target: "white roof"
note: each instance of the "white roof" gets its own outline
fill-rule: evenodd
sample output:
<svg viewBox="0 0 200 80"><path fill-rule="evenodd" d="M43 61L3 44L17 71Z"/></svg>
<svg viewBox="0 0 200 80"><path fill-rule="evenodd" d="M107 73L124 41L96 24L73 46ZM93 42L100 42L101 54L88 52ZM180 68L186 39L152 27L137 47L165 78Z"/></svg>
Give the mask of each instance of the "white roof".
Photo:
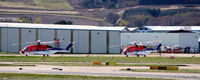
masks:
<svg viewBox="0 0 200 80"><path fill-rule="evenodd" d="M133 31L139 28L126 28L130 31Z"/></svg>
<svg viewBox="0 0 200 80"><path fill-rule="evenodd" d="M24 23L0 23L0 27L7 28L27 28L38 29L36 28L45 29L68 29L72 30L70 29L77 30L106 30L117 31L121 31L125 29L125 27L108 27L110 26L106 27L104 26L100 27L96 26L82 25L64 25L50 24L38 24Z"/></svg>
<svg viewBox="0 0 200 80"><path fill-rule="evenodd" d="M198 30L200 30L200 26L143 26L149 28L151 28L149 29L160 31L158 30L163 31L179 30L195 30L193 31Z"/></svg>

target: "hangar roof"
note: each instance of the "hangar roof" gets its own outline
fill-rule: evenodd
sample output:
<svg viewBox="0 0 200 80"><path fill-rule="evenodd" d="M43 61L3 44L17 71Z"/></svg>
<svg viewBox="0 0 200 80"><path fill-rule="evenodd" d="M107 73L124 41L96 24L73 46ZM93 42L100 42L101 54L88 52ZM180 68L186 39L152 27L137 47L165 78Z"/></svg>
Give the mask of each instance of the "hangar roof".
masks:
<svg viewBox="0 0 200 80"><path fill-rule="evenodd" d="M109 27L104 26L100 27L96 26L82 25L64 25L50 24L37 24L23 23L0 23L0 27L7 28L23 28L38 29L36 28L45 29L66 29L81 30L105 30L116 31L120 31L125 30L125 27L113 27L107 26Z"/></svg>
<svg viewBox="0 0 200 80"><path fill-rule="evenodd" d="M200 30L200 26L145 26L143 27L149 28L153 30L160 31L166 31L179 30L192 30L196 31L194 30L199 31Z"/></svg>

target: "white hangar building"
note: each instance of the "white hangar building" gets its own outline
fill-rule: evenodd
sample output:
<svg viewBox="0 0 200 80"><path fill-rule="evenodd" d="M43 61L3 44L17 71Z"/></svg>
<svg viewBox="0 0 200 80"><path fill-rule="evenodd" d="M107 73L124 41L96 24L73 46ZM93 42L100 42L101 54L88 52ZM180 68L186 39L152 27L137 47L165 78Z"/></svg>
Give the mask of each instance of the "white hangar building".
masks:
<svg viewBox="0 0 200 80"><path fill-rule="evenodd" d="M128 42L135 42L133 41L142 42L154 41L161 42L163 46L168 46L172 47L173 46L190 47L192 49L199 49L199 45L200 27L196 26L143 26L145 27L137 28L128 28L129 32L127 32L121 33L121 38L122 38L121 42L121 46L125 46L131 43ZM145 44L148 46L154 46L158 43L151 43L149 44Z"/></svg>
<svg viewBox="0 0 200 80"><path fill-rule="evenodd" d="M121 46L125 46L130 44L130 42L135 42L133 41L142 42L148 42L152 41L152 43L145 44L143 45L151 46L155 46L159 43L162 43L162 46L168 46L172 47L175 46L186 47L190 47L192 49L199 49L199 44L198 39L199 41L199 35L196 33L121 33L121 38L124 38L121 41Z"/></svg>
<svg viewBox="0 0 200 80"><path fill-rule="evenodd" d="M23 43L30 42L36 42L37 40L46 41L54 41L57 39L61 40L60 41L60 48L66 48L67 44L73 41L74 45L72 49L71 47L70 53L120 53L122 49L122 46L130 44L130 42L139 41L137 42L150 41L161 41L161 42L164 46L168 46L179 45L194 48L198 48L199 50L199 45L198 43L199 37L198 33L166 33L166 32L175 30L179 30L182 28L170 30L163 30L165 29L159 30L155 30L163 26L161 26L156 28L151 26L152 27L136 28L131 28L133 29L122 27L99 27L95 26L77 25L66 25L44 24L36 24L14 23L0 23L0 51L3 52L17 52L24 48L26 46L31 45L29 44L25 44ZM57 45L53 44L47 44L54 47ZM14 44L19 44L17 45L12 45Z"/></svg>
<svg viewBox="0 0 200 80"><path fill-rule="evenodd" d="M31 44L25 44L23 43L30 42L36 42L37 40L46 41L53 41L59 38L60 42L60 48L65 48L69 44L67 43L73 42L74 44L73 48L69 51L72 53L120 53L120 32L125 28L123 27L98 27L94 26L76 25L65 25L45 24L33 24L15 23L0 23L0 41L0 50L3 52L17 52L24 48L26 46ZM54 47L55 47L55 44L47 44ZM17 44L15 43L19 43L19 45L14 45L12 44ZM115 45L119 45L114 47L111 47Z"/></svg>

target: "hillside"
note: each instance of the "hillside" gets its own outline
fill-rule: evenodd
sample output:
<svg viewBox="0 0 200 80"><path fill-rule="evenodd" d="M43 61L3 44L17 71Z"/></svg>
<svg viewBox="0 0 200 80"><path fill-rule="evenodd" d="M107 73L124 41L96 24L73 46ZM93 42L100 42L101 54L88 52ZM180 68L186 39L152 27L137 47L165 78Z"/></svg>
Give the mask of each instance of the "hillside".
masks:
<svg viewBox="0 0 200 80"><path fill-rule="evenodd" d="M83 2L83 6L89 8L103 8L101 7L110 8L118 8L131 7L141 5L198 5L200 4L200 0L84 0Z"/></svg>
<svg viewBox="0 0 200 80"><path fill-rule="evenodd" d="M3 7L9 7L14 8L12 7L17 8L27 8L42 9L53 9L68 10L73 10L73 8L74 7L70 6L66 0L0 0L0 6ZM61 5L63 6L60 6Z"/></svg>
<svg viewBox="0 0 200 80"><path fill-rule="evenodd" d="M110 25L112 24L107 23L101 18L96 18L89 16L82 15L78 10L74 10L74 7L69 4L71 2L67 0L0 0L0 21L7 22L19 22L18 20L22 18L23 17L30 17L31 19L30 23L31 22L35 23L33 22L48 24L53 24L59 21L63 20L68 21L72 21L74 25ZM76 2L75 4L77 4Z"/></svg>
<svg viewBox="0 0 200 80"><path fill-rule="evenodd" d="M32 22L42 23L49 24L53 24L61 20L70 21L71 21L76 25L96 25L100 26L111 25L121 26L138 27L145 25L164 25L162 26L170 25L177 26L181 25L182 26L195 26L199 25L200 19L198 19L200 12L200 6L199 8L200 1L198 0L143 0L0 0L0 21L7 22L6 17L11 18L15 18L14 21L11 20L11 22L18 22L17 19L18 20L24 17L28 17L32 18Z"/></svg>

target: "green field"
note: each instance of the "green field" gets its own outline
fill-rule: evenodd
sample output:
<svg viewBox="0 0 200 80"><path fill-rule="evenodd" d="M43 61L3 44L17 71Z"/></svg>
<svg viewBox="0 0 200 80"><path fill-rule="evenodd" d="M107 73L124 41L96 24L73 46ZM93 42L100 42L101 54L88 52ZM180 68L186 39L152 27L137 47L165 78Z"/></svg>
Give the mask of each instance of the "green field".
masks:
<svg viewBox="0 0 200 80"><path fill-rule="evenodd" d="M63 56L57 57L51 57L31 56L25 57L27 56L0 56L0 62L91 62L98 61L105 62L109 62L126 63L155 63L160 64L158 63L163 64L200 64L200 58L196 57L175 57L175 59L171 59L168 57L61 57Z"/></svg>
<svg viewBox="0 0 200 80"><path fill-rule="evenodd" d="M0 64L0 66L36 66L36 65L24 64Z"/></svg>
<svg viewBox="0 0 200 80"><path fill-rule="evenodd" d="M148 78L139 78L129 77L131 78L125 77L103 77L87 76L80 76L64 75L51 75L45 74L47 75L41 74L23 74L7 73L0 73L0 80L173 80L171 79L164 79Z"/></svg>
<svg viewBox="0 0 200 80"><path fill-rule="evenodd" d="M70 6L66 0L34 0L34 2L36 5L37 6L44 7L46 9L61 9L72 10L73 8L74 7Z"/></svg>
<svg viewBox="0 0 200 80"><path fill-rule="evenodd" d="M4 0L0 0L0 6L5 7L21 8L25 8L23 7L29 8L44 9L58 9L69 10L73 10L74 8L69 4L68 4L67 0L38 0L26 1L26 2L22 0L10 0L6 1Z"/></svg>
<svg viewBox="0 0 200 80"><path fill-rule="evenodd" d="M25 62L21 63L15 62L17 63L9 64L0 64L0 66L23 66L38 65L55 65L59 66L57 65L62 66L107 66L106 63L102 63L101 65L94 65L93 62L66 62L68 63L64 62L52 62L48 63L42 62L33 62L29 63L31 62ZM171 66L186 66L188 65L173 64L156 64L158 63L152 64L136 63L130 64L132 63L118 63L115 65L109 65L112 66L147 66L156 65Z"/></svg>

